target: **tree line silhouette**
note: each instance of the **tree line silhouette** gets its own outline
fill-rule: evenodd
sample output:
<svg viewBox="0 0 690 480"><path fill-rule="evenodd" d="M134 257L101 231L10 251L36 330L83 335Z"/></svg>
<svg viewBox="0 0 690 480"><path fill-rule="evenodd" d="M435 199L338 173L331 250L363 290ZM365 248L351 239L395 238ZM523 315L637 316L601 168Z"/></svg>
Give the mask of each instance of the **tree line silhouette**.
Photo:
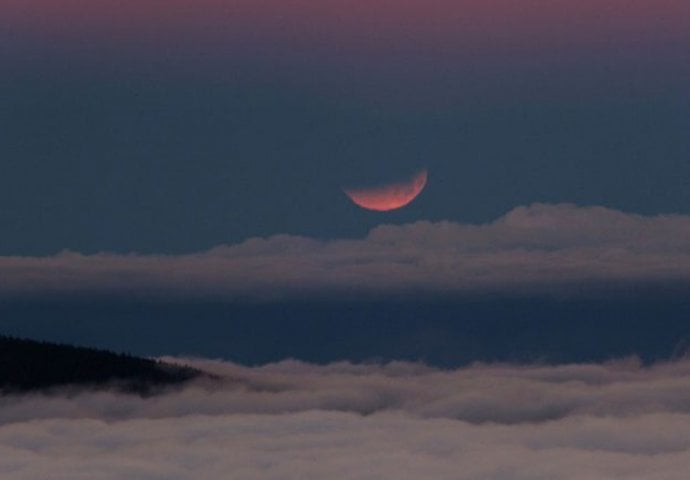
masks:
<svg viewBox="0 0 690 480"><path fill-rule="evenodd" d="M40 390L47 390L62 386L76 386L92 388L112 388L120 391L145 395L153 394L165 387L183 383L204 374L200 371L189 367L170 364L156 360L136 357L125 354L96 349L16 338L0 335L0 393L19 393Z"/></svg>

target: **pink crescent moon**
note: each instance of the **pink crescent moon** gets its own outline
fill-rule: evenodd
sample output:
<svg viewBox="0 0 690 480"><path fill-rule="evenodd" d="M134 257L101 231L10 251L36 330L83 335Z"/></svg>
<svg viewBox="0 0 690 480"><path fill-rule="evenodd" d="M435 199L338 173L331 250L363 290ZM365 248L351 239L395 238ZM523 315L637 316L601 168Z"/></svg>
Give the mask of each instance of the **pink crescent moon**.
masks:
<svg viewBox="0 0 690 480"><path fill-rule="evenodd" d="M428 174L426 168L417 173L408 181L370 188L364 189L344 189L345 194L357 205L365 209L377 211L388 211L401 208L409 204L419 195L426 185Z"/></svg>

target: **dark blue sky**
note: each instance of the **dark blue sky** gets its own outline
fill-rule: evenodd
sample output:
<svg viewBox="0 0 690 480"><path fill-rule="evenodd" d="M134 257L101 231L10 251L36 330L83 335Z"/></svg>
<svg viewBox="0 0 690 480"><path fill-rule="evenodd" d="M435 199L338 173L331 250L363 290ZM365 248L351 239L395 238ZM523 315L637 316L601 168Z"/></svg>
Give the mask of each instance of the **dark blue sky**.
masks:
<svg viewBox="0 0 690 480"><path fill-rule="evenodd" d="M0 327L4 334L105 348L140 355L171 355L222 358L245 364L262 364L290 358L319 363L349 360L354 362L403 360L420 361L436 366L453 367L474 362L564 363L597 362L638 355L645 363L686 356L690 347L690 303L681 297L646 293L641 289L636 298L574 300L489 298L485 299L458 298L429 302L291 302L257 305L242 305L212 302L149 303L84 299L66 302L0 303Z"/></svg>
<svg viewBox="0 0 690 480"><path fill-rule="evenodd" d="M509 19L489 15L477 4L469 8L479 24L493 17L497 25L477 34L440 25L437 33L405 24L401 12L376 13L357 30L357 20L334 38L308 24L288 27L272 13L253 12L258 31L246 38L230 23L227 30L209 38L198 33L199 24L171 39L166 17L156 18L154 7L132 11L128 29L117 30L119 16L76 17L67 11L44 18L9 11L1 31L0 157L4 166L0 178L0 254L44 255L67 249L79 251L191 252L256 236L289 233L331 238L361 236L375 225L419 220L490 221L519 205L536 202L602 205L639 213L690 213L690 93L690 68L684 35L671 14L682 6L672 3L659 20L640 21L642 13L631 9L628 17L594 16L590 26L569 23L559 7L509 22L515 31L492 36ZM395 180L424 166L429 167L429 187L411 207L391 215L372 214L355 208L341 192L341 187ZM412 45L405 32L432 39ZM328 25L330 13L319 10L314 15ZM376 36L377 23L395 26ZM422 18L438 19L432 7Z"/></svg>
<svg viewBox="0 0 690 480"><path fill-rule="evenodd" d="M95 80L86 72L49 69L16 76L5 89L0 112L3 140L0 146L4 166L0 184L0 221L3 225L0 251L4 254L49 254L65 248L87 252L102 250L175 252L192 251L274 233L293 233L327 237L362 235L376 224L420 219L486 222L517 206L537 201L603 205L640 213L690 213L690 101L662 90L646 96L617 94L613 81L609 92L586 96L541 97L537 95L498 100L474 98L425 110L319 95L288 85L218 85L212 79L144 78L135 75ZM341 192L342 185L374 183L407 175L421 166L430 168L429 187L412 207L391 215L369 214L354 207Z"/></svg>

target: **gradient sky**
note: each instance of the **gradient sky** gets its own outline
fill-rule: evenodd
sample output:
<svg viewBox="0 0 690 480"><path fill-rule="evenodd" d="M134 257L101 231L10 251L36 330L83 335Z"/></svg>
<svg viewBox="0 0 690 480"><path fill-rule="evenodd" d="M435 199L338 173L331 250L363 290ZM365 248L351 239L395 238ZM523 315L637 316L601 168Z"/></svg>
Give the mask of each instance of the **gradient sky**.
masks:
<svg viewBox="0 0 690 480"><path fill-rule="evenodd" d="M289 356L322 362L336 359L403 358L452 366L475 359L588 361L636 353L649 360L670 355L690 339L687 323L690 253L690 4L685 0L484 1L212 0L73 1L5 0L0 6L0 325L4 332L151 354L180 353L225 356L241 362L273 361ZM361 210L342 192L409 178L426 167L429 183L417 199L402 210L384 213Z"/></svg>
<svg viewBox="0 0 690 480"><path fill-rule="evenodd" d="M690 213L689 164L690 6L684 1L477 1L323 1L143 1L139 2L11 0L0 5L0 59L3 65L0 106L0 156L5 166L0 182L0 254L44 255L68 249L84 252L190 252L266 234L289 233L327 238L362 236L375 225L423 219L488 222L516 207L538 201L602 205L640 213ZM342 193L341 187L396 180L428 166L430 187L409 209L383 216L357 210Z"/></svg>

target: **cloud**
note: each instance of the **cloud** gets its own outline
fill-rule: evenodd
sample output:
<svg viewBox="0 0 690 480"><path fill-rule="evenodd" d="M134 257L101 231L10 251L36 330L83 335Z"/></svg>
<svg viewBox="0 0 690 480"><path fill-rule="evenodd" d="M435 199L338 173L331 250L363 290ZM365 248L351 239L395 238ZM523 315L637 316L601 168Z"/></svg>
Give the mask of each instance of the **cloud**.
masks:
<svg viewBox="0 0 690 480"><path fill-rule="evenodd" d="M690 461L690 360L642 367L634 358L606 363L555 366L477 365L456 370L440 370L417 364L358 365L347 363L318 366L292 361L251 368L224 362L194 359L191 363L224 376L218 383L203 382L157 397L143 399L109 392L73 392L68 395L4 397L0 401L0 471L3 479L67 478L112 479L207 479L228 478L257 479L362 479L385 478L408 479L518 479L685 478Z"/></svg>
<svg viewBox="0 0 690 480"><path fill-rule="evenodd" d="M220 246L201 253L182 255L96 254L91 256L67 251L51 257L0 257L0 297L47 295L121 295L146 298L161 297L211 298L225 300L264 300L333 296L358 298L383 295L504 294L545 294L574 295L625 288L630 285L656 285L685 289L690 280L690 216L678 215L641 216L599 207L535 204L517 208L493 222L485 225L466 225L449 222L420 222L399 226L388 225L375 228L363 239L321 241L309 238L285 235L250 239L240 244Z"/></svg>

